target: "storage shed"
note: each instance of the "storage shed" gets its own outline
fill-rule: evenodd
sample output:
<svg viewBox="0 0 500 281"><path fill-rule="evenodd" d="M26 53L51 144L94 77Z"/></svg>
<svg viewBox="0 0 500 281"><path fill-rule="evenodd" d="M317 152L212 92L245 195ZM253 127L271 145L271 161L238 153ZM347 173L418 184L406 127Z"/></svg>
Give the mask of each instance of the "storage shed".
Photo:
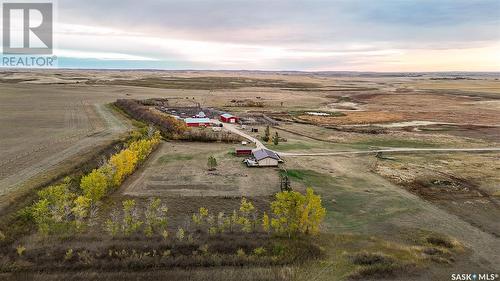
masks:
<svg viewBox="0 0 500 281"><path fill-rule="evenodd" d="M252 154L252 148L248 147L239 147L235 149L236 156L248 156Z"/></svg>

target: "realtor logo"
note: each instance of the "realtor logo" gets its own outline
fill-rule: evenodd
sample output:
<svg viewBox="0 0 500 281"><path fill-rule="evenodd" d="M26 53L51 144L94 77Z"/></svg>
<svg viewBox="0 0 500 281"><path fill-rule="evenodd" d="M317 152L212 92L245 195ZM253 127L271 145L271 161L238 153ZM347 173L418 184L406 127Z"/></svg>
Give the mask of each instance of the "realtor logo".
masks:
<svg viewBox="0 0 500 281"><path fill-rule="evenodd" d="M33 54L48 55L52 54L53 46L53 3L3 3L3 54L20 55L28 55Z"/></svg>

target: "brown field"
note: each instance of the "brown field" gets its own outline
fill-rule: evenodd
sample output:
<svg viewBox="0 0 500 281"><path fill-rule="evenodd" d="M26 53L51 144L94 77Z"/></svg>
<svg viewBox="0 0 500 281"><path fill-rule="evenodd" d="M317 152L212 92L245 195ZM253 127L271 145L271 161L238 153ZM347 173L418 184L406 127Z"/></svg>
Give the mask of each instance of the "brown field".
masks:
<svg viewBox="0 0 500 281"><path fill-rule="evenodd" d="M345 112L346 116L332 117L324 117L318 116L302 115L297 118L307 121L313 124L324 125L322 126L341 125L364 124L381 123L396 122L403 121L404 119L402 114L387 112L376 111L372 112L366 111L361 112Z"/></svg>
<svg viewBox="0 0 500 281"><path fill-rule="evenodd" d="M500 83L497 77L485 77L478 80L433 80L430 74L421 77L371 76L348 77L329 74L262 72L162 71L95 71L53 70L24 72L0 71L0 206L17 206L16 191L30 192L49 178L58 178L58 172L95 157L96 148L101 149L134 128L135 123L107 105L117 99L167 98L170 105L214 107L239 115L264 114L284 120L270 130L285 139L277 145L266 143L269 148L283 152L316 153L365 150L380 148L500 148ZM390 153L362 155L283 157L294 190L302 191L312 186L322 197L327 213L321 235L315 242L322 250L321 258L284 266L256 265L241 267L232 265L207 267L187 263L188 267L174 266L164 269L128 271L108 270L114 265L105 263L102 271L74 262L74 270L66 272L57 267L62 265L46 256L44 265L51 270L40 275L36 272L13 274L0 273L0 279L25 280L54 280L74 277L79 280L162 278L201 280L208 274L215 280L345 280L355 275L361 280L376 278L367 273L370 268L355 262L366 255L389 260L390 271L381 280L448 280L451 272L488 272L498 270L500 245L498 217L500 213L499 152L471 153L458 152L446 153L423 152L419 153ZM141 207L152 197L159 197L169 208L169 227L173 229L186 224L199 207L204 206L215 212L231 213L237 207L242 196L249 197L260 211L268 210L273 194L279 190L279 170L274 168L249 169L231 153L236 145L217 143L176 142L166 141L120 188L106 199L98 214L101 222L126 198L136 199ZM133 238L125 241L101 238L102 228L97 228L90 234L65 240L41 241L33 233L15 240L27 247L26 261L35 262L38 253L54 249L55 256L60 257L68 247L83 247L88 242L96 253L113 245L151 247L151 241ZM213 154L218 161L217 171L207 171L207 158ZM303 112L330 112L331 116L311 116ZM266 125L261 124L252 136L260 138ZM254 243L248 237L237 243Z"/></svg>
<svg viewBox="0 0 500 281"><path fill-rule="evenodd" d="M500 169L499 153L484 154L475 154L434 155L425 157L419 156L395 156L388 160L377 161L375 172L406 188L411 192L457 215L471 224L498 238L500 234L500 223L497 218L500 214L500 188L497 184L500 180L498 173Z"/></svg>

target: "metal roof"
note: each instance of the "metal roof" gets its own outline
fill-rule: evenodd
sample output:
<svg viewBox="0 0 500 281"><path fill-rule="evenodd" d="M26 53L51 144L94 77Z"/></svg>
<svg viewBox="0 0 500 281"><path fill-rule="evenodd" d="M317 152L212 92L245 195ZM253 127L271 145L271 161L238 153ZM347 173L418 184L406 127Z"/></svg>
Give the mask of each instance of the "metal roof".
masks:
<svg viewBox="0 0 500 281"><path fill-rule="evenodd" d="M183 120L187 123L211 123L210 119L208 118L186 118Z"/></svg>
<svg viewBox="0 0 500 281"><path fill-rule="evenodd" d="M272 158L276 160L280 160L279 156L274 152L270 150L266 149L261 149L257 150L251 151L254 158L258 161L259 161L266 158Z"/></svg>
<svg viewBox="0 0 500 281"><path fill-rule="evenodd" d="M227 118L236 117L228 113L223 113L225 114L220 115L226 118Z"/></svg>

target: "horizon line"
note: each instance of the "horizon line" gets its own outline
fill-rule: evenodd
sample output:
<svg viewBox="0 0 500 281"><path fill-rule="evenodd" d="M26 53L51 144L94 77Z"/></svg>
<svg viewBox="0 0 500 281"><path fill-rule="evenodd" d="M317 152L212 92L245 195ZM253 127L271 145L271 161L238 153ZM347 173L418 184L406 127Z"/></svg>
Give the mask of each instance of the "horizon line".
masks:
<svg viewBox="0 0 500 281"><path fill-rule="evenodd" d="M500 74L500 71L476 71L458 70L436 71L376 71L368 70L364 71L360 70L273 70L251 69L238 69L234 70L228 69L176 69L154 68L103 68L67 67L45 68L18 68L4 67L0 66L0 71L7 70L20 71L27 70L25 71L46 70L82 70L105 71L149 71L182 72L193 71L216 72L264 72L271 73L269 72L294 73L292 72L301 73L369 73L392 74L420 74L443 73L466 73L489 74Z"/></svg>

